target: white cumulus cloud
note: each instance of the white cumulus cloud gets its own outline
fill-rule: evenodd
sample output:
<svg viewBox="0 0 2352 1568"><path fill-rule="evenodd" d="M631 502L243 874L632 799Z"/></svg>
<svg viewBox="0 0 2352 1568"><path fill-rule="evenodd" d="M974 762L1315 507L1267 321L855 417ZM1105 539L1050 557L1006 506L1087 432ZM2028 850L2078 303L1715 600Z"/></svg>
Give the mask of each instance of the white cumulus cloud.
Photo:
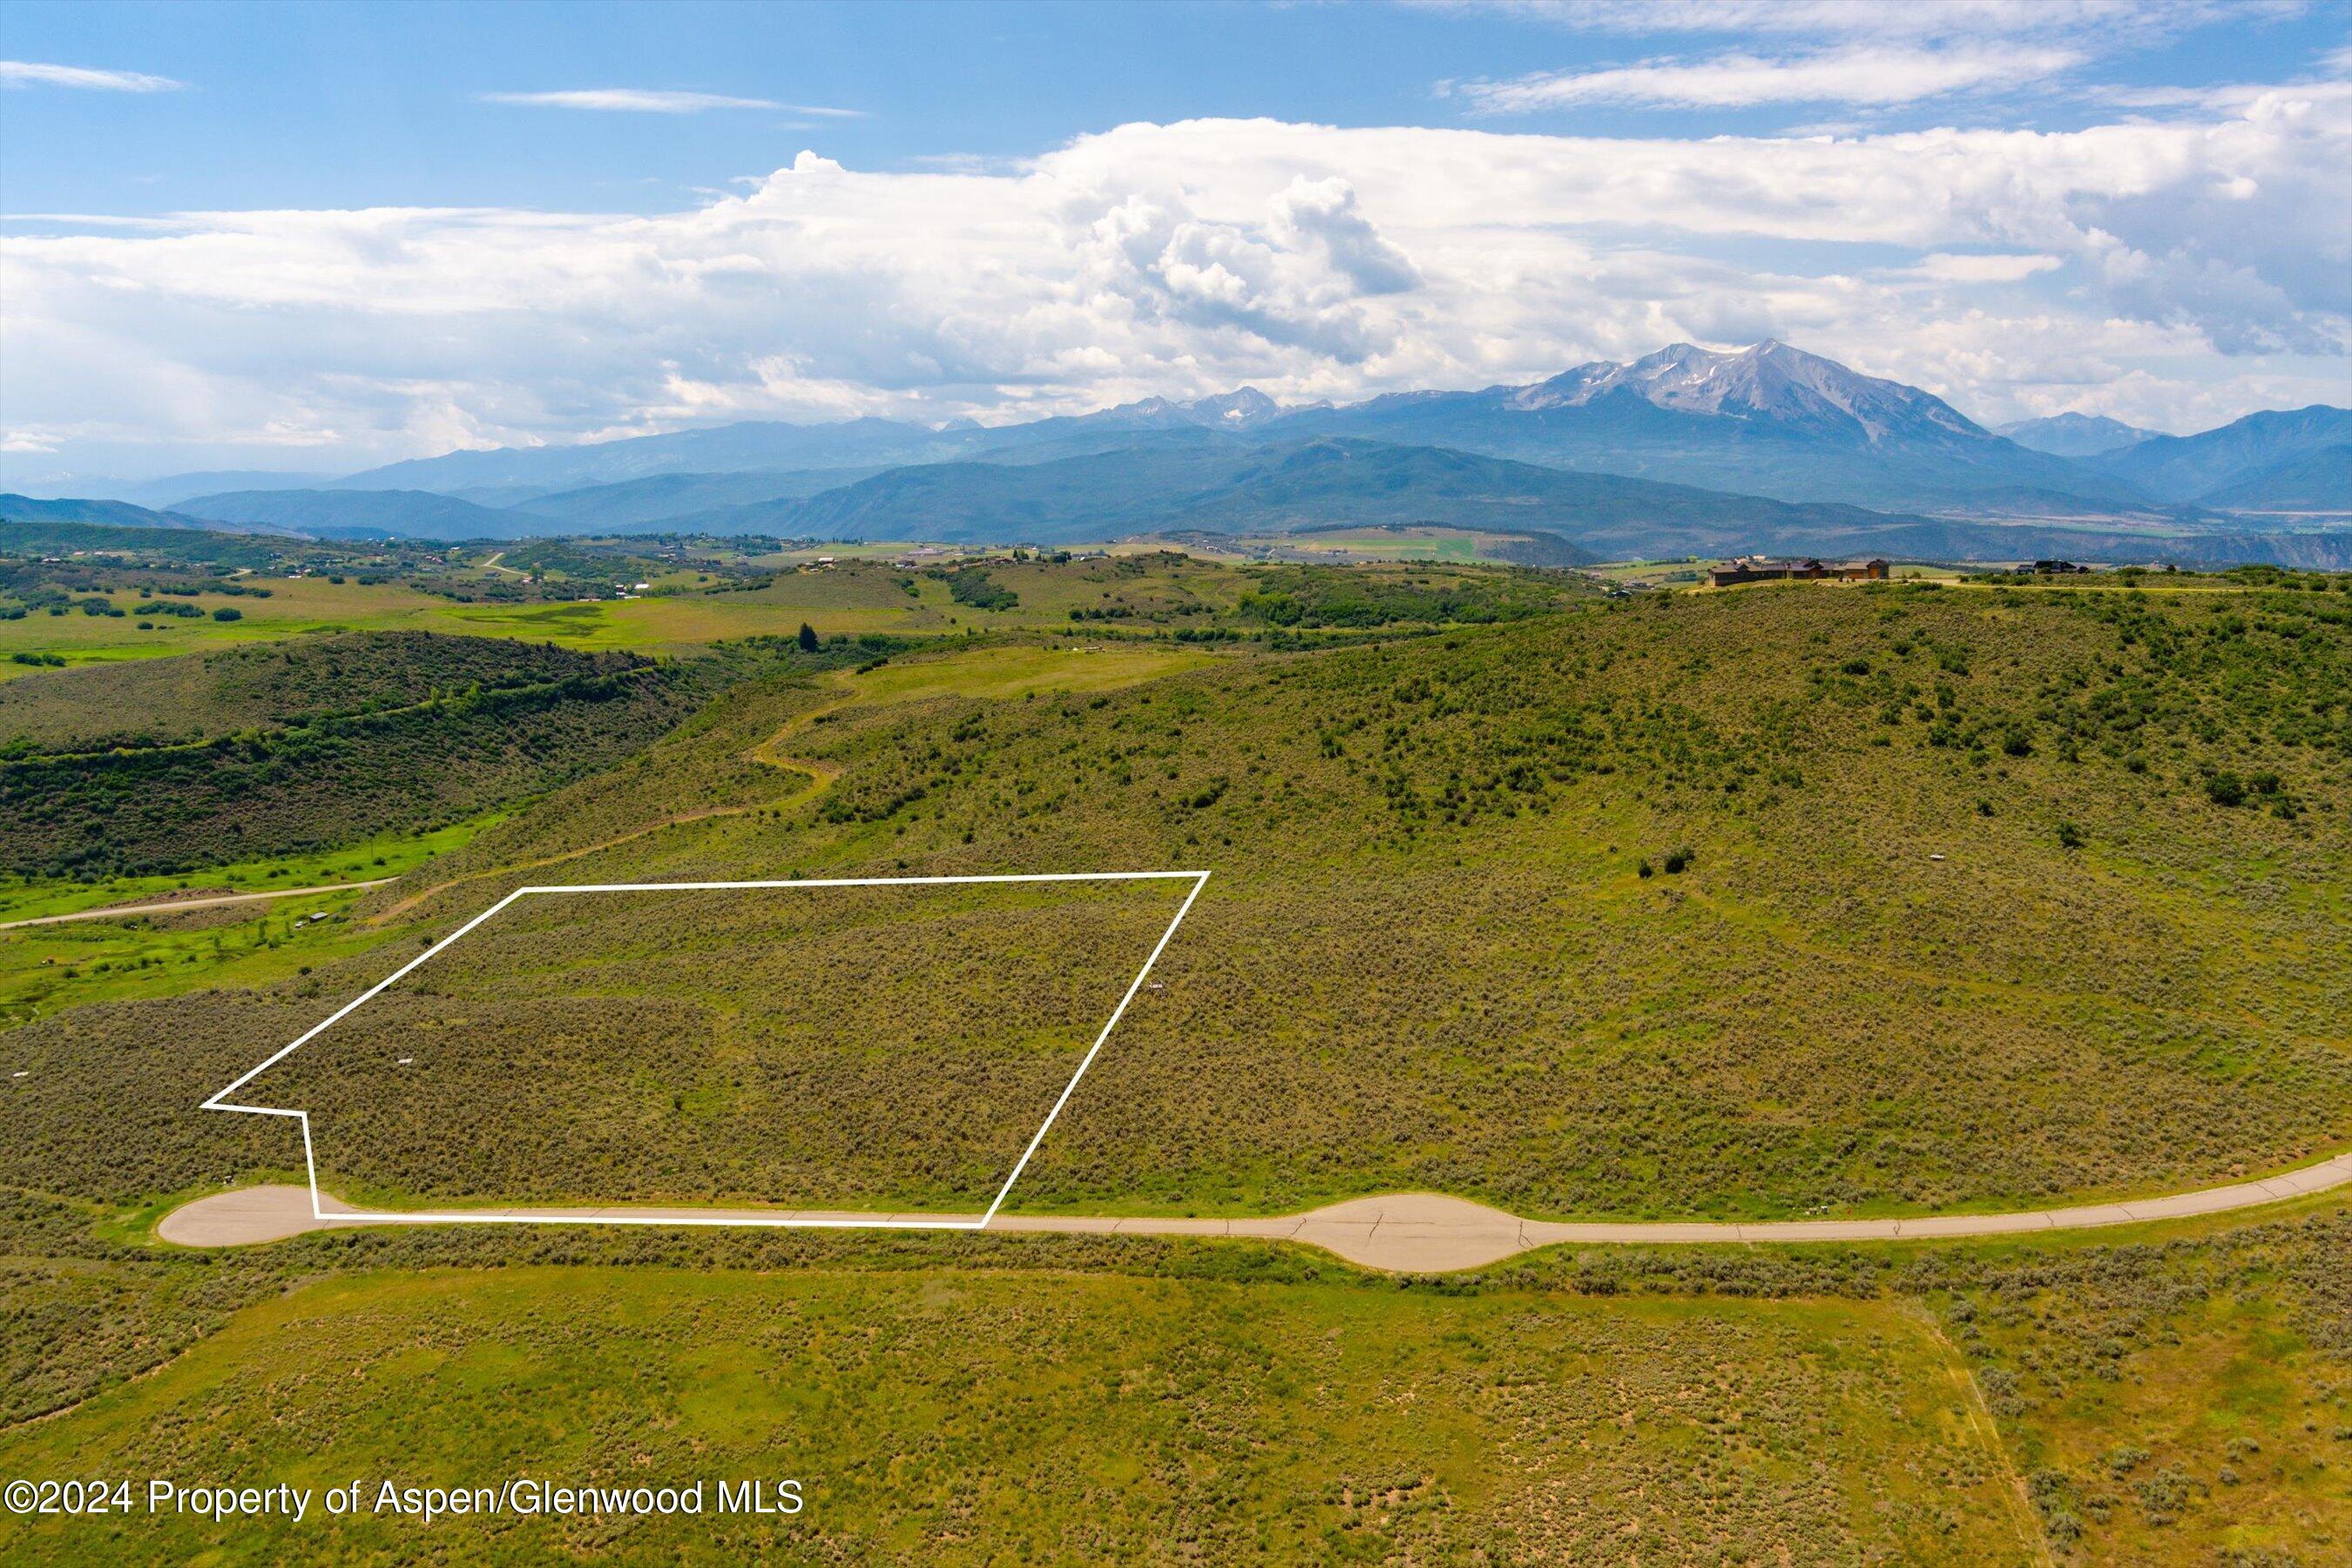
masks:
<svg viewBox="0 0 2352 1568"><path fill-rule="evenodd" d="M1297 400L1535 379L1588 359L1633 356L1678 339L1732 344L1772 335L1932 389L1984 419L2085 401L2109 384L2131 389L2118 416L2179 428L2272 401L2340 401L2352 316L2352 120L2326 86L2274 89L2228 110L2060 132L1947 129L1824 140L1602 138L1229 120L1127 124L1011 163L866 172L806 152L739 192L654 216L456 208L195 212L135 228L70 220L0 238L0 424L68 451L104 442L294 447L335 435L353 466L457 446L571 440L741 417L1011 417L1251 384Z"/></svg>

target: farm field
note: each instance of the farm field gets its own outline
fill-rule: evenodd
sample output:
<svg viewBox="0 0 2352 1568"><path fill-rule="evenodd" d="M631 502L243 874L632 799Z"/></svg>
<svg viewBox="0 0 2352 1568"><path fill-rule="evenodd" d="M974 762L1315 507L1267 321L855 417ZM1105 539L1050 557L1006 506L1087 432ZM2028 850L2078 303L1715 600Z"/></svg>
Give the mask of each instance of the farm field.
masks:
<svg viewBox="0 0 2352 1568"><path fill-rule="evenodd" d="M135 661L343 632L417 632L547 643L579 651L690 656L718 642L793 636L806 623L824 637L958 637L1003 631L1079 631L1097 635L1177 630L1263 632L1267 622L1248 608L1264 570L1162 550L1057 561L1000 554L962 565L903 568L846 553L831 566L785 563L762 585L719 584L684 569L648 579L655 591L636 596L470 603L396 582L333 582L323 576L238 578L230 586L265 588L268 595L206 590L175 595L197 615L137 615L152 597L131 584L75 596L109 603L123 615L37 614L0 621L0 683L43 669L15 657L54 658L70 666ZM1490 573L1462 579L1475 588L1497 580ZM1438 623L1449 618L1442 609L1419 617ZM233 622L213 619L215 611L235 611Z"/></svg>
<svg viewBox="0 0 2352 1568"><path fill-rule="evenodd" d="M1528 535L1452 526L1396 525L1357 528L1328 526L1298 532L1234 536L1218 547L1201 536L1186 536L1186 543L1213 549L1214 553L1243 559L1360 563L1383 562L1506 564L1526 563L1532 549L1541 549L1538 540Z"/></svg>

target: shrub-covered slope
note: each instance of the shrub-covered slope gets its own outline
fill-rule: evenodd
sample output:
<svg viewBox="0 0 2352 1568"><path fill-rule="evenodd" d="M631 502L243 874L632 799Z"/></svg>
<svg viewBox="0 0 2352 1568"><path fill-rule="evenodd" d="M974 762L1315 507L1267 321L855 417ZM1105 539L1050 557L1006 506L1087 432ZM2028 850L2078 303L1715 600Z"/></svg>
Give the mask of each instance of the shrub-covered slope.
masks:
<svg viewBox="0 0 2352 1568"><path fill-rule="evenodd" d="M2347 909L2347 598L2336 593L1796 588L1676 597L1329 652L1244 658L1118 691L870 708L731 697L685 734L485 837L460 857L482 870L572 853L719 801L729 809L544 869L457 884L405 912L447 928L517 881L1207 867L1215 878L1013 1198L1067 1209L1280 1209L1368 1190L1442 1188L1543 1214L1761 1215L2044 1203L2074 1194L2160 1191L2293 1161L2352 1138L2352 918ZM1022 1096L982 1099L961 1122L887 1116L888 1088L803 1056L750 1061L724 1095L650 1113L596 1147L599 1173L639 1196L777 1197L889 1207L950 1201L949 1132L1017 1148L1036 1120ZM135 1159L89 1129L146 1118L161 1131L187 1091L250 1066L251 1003L194 997L29 1026L17 1047L48 1067L21 1103L49 1142L48 1172ZM422 1148L394 1123L321 1156L347 1179L447 1196L507 1197L518 1167L576 1192L581 1146L551 1120L520 1114L495 1152ZM667 948L709 935L649 911L642 926L558 928L465 991L470 1025L539 1028L545 976L591 961L583 939ZM136 1158L169 1187L199 1172L289 1162L281 1128L186 1128ZM840 981L929 1009L955 929L919 918L899 931L901 963ZM791 1101L904 1140L852 1170L784 1137L760 1107ZM725 1038L742 937L707 952L708 984L666 967L662 1005L706 1015L672 1031ZM490 1092L507 1054L473 1036L428 1080L455 1102ZM132 1070L166 1015L178 1042L169 1072ZM383 970L374 960L313 979L339 996ZM377 1090L362 1076L338 1124L365 1128ZM683 1156L704 1144L742 1151L722 1173ZM793 757L814 758L832 784L776 773ZM887 1028L851 1043L887 1055Z"/></svg>
<svg viewBox="0 0 2352 1568"><path fill-rule="evenodd" d="M10 739L0 765L0 869L36 875L159 871L325 847L390 830L426 827L581 777L650 742L693 710L708 685L693 666L664 666L630 655L591 655L510 641L405 634L358 634L233 650L220 655L34 676L0 689L0 731Z"/></svg>
<svg viewBox="0 0 2352 1568"><path fill-rule="evenodd" d="M603 661L547 644L406 632L331 635L234 647L205 655L111 664L26 676L0 686L0 753L75 752L163 745L244 731L278 730L408 705L477 685L488 688L520 687L629 668L626 661Z"/></svg>

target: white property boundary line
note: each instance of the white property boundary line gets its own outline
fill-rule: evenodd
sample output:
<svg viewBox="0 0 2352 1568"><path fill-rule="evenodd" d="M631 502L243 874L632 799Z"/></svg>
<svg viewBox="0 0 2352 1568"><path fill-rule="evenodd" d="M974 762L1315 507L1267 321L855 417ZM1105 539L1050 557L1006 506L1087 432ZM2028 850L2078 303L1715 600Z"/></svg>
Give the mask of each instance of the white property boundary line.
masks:
<svg viewBox="0 0 2352 1568"><path fill-rule="evenodd" d="M228 1102L227 1097L517 900L527 896L650 891L711 891L892 886L929 886L1190 879L1192 888L983 1215L979 1217L777 1217L603 1215L554 1217L477 1212L333 1213L336 1220L407 1223L751 1226L786 1228L870 1228L977 1231L989 1226L1201 892L1211 873L1206 870L1145 871L529 886L515 889L203 1101L199 1109L290 1118L300 1124L313 1216L330 1217L321 1205L310 1121L307 1110Z"/></svg>

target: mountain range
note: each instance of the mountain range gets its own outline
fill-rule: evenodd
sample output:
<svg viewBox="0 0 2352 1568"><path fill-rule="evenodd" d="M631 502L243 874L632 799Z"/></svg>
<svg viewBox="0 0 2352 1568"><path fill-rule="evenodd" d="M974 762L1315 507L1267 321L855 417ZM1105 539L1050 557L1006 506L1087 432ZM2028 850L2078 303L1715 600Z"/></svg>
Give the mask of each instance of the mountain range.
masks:
<svg viewBox="0 0 2352 1568"><path fill-rule="evenodd" d="M2298 410L2260 412L2192 437L2156 437L2092 458L2090 463L2163 500L2252 510L2341 510L2352 505L2352 411L2316 405Z"/></svg>
<svg viewBox="0 0 2352 1568"><path fill-rule="evenodd" d="M1533 384L1390 395L1352 405L1283 408L1252 387L1189 404L1154 398L1098 412L992 427L965 425L939 429L875 418L817 426L748 423L579 447L456 453L392 465L337 480L331 488L425 489L490 500L479 489L497 485L506 504L527 505L536 498L522 487L572 489L666 473L886 468L961 461L1026 462L1092 455L1150 435L1204 432L1244 446L1332 436L1440 447L1580 471L1609 473L1794 501L1840 501L1882 508L2092 513L2161 510L2161 503L2127 479L1996 437L1926 391L1855 373L1832 361L1769 342L1733 353L1679 344L1624 365L1599 361Z"/></svg>
<svg viewBox="0 0 2352 1568"><path fill-rule="evenodd" d="M1253 387L1187 403L1157 397L1085 415L991 426L964 422L939 428L873 417L818 425L748 422L592 444L456 452L338 477L236 473L140 486L141 497L183 517L317 534L479 538L645 531L1051 542L1181 529L1278 531L1360 521L1539 527L1603 552L1774 547L1934 525L1948 543L1974 526L2051 522L2147 530L2267 528L2228 512L2352 513L2352 412L2326 406L2262 413L2192 437L2164 436L2095 416L2066 415L1989 431L1934 395L1769 341L1733 353L1678 344L1626 363L1594 362L1533 384L1383 395L1356 405L1284 407Z"/></svg>
<svg viewBox="0 0 2352 1568"><path fill-rule="evenodd" d="M2105 416L2069 412L2055 416L2012 422L1992 427L1995 433L2032 450L2066 458L2087 458L2129 447L2160 434Z"/></svg>
<svg viewBox="0 0 2352 1568"><path fill-rule="evenodd" d="M51 524L90 524L113 527L178 529L205 529L215 521L173 511L158 510L111 499L33 498L16 494L0 494L0 519L19 523ZM271 528L261 531L285 532L289 531Z"/></svg>

